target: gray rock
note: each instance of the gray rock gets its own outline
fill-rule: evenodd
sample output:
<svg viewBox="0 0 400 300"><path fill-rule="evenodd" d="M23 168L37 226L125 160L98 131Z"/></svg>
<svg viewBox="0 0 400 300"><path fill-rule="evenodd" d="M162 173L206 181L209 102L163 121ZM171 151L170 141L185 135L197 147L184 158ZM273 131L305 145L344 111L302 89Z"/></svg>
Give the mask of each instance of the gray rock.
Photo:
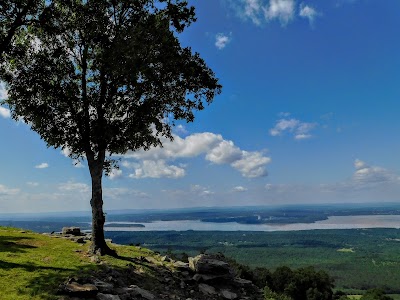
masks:
<svg viewBox="0 0 400 300"><path fill-rule="evenodd" d="M98 255L95 255L90 257L90 261L94 263L100 263L101 261L101 260Z"/></svg>
<svg viewBox="0 0 400 300"><path fill-rule="evenodd" d="M214 287L211 286L206 284L201 283L198 287L200 292L201 292L206 295L213 295L217 294L217 293Z"/></svg>
<svg viewBox="0 0 400 300"><path fill-rule="evenodd" d="M167 256L162 256L161 259L161 261L166 262L171 262L171 259Z"/></svg>
<svg viewBox="0 0 400 300"><path fill-rule="evenodd" d="M237 294L232 292L228 290L223 290L222 289L221 294L225 299L231 299L229 300L237 299L238 295L237 297Z"/></svg>
<svg viewBox="0 0 400 300"><path fill-rule="evenodd" d="M244 287L249 286L253 285L252 284L252 281L247 280L245 279L239 278L235 278L233 282L236 286Z"/></svg>
<svg viewBox="0 0 400 300"><path fill-rule="evenodd" d="M105 293L111 293L113 291L114 287L114 285L110 283L108 283L97 279L92 282L96 287L97 287L100 292Z"/></svg>
<svg viewBox="0 0 400 300"><path fill-rule="evenodd" d="M234 274L233 270L228 263L220 260L213 256L209 255L202 254L193 258L189 258L189 267L195 272L201 274L209 274L215 276L221 276L229 278L233 278Z"/></svg>
<svg viewBox="0 0 400 300"><path fill-rule="evenodd" d="M96 297L96 300L121 300L121 298L117 295L106 294L98 293Z"/></svg>
<svg viewBox="0 0 400 300"><path fill-rule="evenodd" d="M137 294L135 295L139 295L145 299L150 300L154 300L155 298L155 296L151 293L150 292L139 287L135 285L131 285L130 288L132 288L133 292Z"/></svg>
<svg viewBox="0 0 400 300"><path fill-rule="evenodd" d="M91 297L95 296L98 292L98 290L96 286L92 284L80 284L76 282L71 282L66 284L65 284L62 289L65 293L73 297Z"/></svg>
<svg viewBox="0 0 400 300"><path fill-rule="evenodd" d="M67 235L80 236L81 234L80 228L78 227L63 227L62 229L62 233L63 235Z"/></svg>

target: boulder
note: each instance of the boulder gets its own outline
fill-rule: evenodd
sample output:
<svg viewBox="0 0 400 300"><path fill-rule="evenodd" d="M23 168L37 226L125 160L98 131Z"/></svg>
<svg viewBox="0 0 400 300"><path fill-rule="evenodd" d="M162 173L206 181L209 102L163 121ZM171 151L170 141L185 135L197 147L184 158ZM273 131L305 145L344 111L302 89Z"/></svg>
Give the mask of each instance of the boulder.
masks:
<svg viewBox="0 0 400 300"><path fill-rule="evenodd" d="M78 227L63 227L62 230L62 234L65 235L69 235L80 236L81 234L80 228Z"/></svg>
<svg viewBox="0 0 400 300"><path fill-rule="evenodd" d="M131 285L130 288L132 288L133 294L139 295L143 298L147 300L154 300L155 298L155 296L151 293L150 292L139 287L135 285Z"/></svg>
<svg viewBox="0 0 400 300"><path fill-rule="evenodd" d="M86 298L97 296L95 295L99 292L96 286L92 284L80 284L76 282L72 282L65 284L62 288L62 292L72 297L88 297Z"/></svg>
<svg viewBox="0 0 400 300"><path fill-rule="evenodd" d="M189 268L198 274L210 275L213 278L220 277L232 279L234 278L234 272L232 268L231 268L229 264L217 258L217 256L201 254L193 258L189 258Z"/></svg>
<svg viewBox="0 0 400 300"><path fill-rule="evenodd" d="M117 295L105 294L99 293L98 295L97 293L96 300L121 300L121 298Z"/></svg>
<svg viewBox="0 0 400 300"><path fill-rule="evenodd" d="M231 300L236 299L238 298L237 294L232 292L228 290L223 290L220 292L223 298L224 297L225 299L229 299Z"/></svg>
<svg viewBox="0 0 400 300"><path fill-rule="evenodd" d="M217 294L217 293L214 287L211 286L206 284L201 283L198 287L200 292L201 292L206 295L213 295Z"/></svg>

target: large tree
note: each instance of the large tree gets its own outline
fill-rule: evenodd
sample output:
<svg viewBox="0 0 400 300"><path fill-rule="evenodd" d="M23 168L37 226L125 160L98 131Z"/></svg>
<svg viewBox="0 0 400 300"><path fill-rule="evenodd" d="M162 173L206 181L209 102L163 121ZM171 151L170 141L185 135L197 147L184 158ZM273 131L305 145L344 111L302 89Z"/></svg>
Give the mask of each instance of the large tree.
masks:
<svg viewBox="0 0 400 300"><path fill-rule="evenodd" d="M86 158L92 181L91 205L92 209L92 252L107 254L111 252L104 239L104 228L105 216L103 210L102 175L113 167L112 155L161 145L161 136L172 139L171 129L175 120L194 121L194 110L200 110L220 92L221 87L213 72L205 63L198 53L192 53L190 48L181 46L177 36L195 20L194 8L189 6L185 0L57 0L51 2L44 17L47 21L41 26L35 26L20 34L16 40L13 51L5 56L7 63L3 66L2 79L6 82L9 96L7 103L14 119L22 118L52 148L68 148L73 159Z"/></svg>
<svg viewBox="0 0 400 300"><path fill-rule="evenodd" d="M45 6L45 0L2 0L0 3L0 59L2 54L9 51L12 47L13 38L18 32L22 28L31 25L39 21L39 17Z"/></svg>

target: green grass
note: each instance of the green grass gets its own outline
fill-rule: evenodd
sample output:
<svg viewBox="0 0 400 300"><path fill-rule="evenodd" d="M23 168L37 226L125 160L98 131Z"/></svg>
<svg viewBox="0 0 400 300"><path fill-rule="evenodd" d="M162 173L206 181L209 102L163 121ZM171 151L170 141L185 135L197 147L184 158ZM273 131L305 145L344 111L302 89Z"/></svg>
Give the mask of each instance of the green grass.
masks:
<svg viewBox="0 0 400 300"><path fill-rule="evenodd" d="M59 238L54 238L39 234L14 228L0 227L0 300L30 300L43 299L48 300L57 299L55 294L59 285L71 276L78 275L80 276L100 268L101 266L90 262L89 256L87 254L88 244L81 245L65 239ZM117 268L124 268L128 263L132 263L131 258L139 256L147 256L152 254L151 250L142 249L135 247L113 245L112 247L117 250L120 257L116 258L106 256L101 258L107 264Z"/></svg>

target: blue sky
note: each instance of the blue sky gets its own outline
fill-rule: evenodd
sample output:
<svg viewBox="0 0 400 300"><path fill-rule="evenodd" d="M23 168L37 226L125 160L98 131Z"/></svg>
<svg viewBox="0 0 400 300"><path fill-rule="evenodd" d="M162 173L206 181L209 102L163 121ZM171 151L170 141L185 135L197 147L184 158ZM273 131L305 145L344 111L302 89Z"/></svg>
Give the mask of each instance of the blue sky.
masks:
<svg viewBox="0 0 400 300"><path fill-rule="evenodd" d="M125 154L121 157L121 168L104 180L104 200L106 209L163 208L211 206L270 205L301 203L398 202L400 198L400 17L400 2L396 0L336 0L314 1L276 0L204 0L191 2L196 8L198 20L181 37L181 43L200 53L221 80L223 91L206 110L197 113L195 122L190 124L181 123L175 130L175 142L165 141L164 148ZM38 212L90 210L90 177L86 163L74 165L61 149L47 149L43 141L24 124L10 120L7 107L0 109L0 212ZM2 85L0 98L8 97Z"/></svg>

